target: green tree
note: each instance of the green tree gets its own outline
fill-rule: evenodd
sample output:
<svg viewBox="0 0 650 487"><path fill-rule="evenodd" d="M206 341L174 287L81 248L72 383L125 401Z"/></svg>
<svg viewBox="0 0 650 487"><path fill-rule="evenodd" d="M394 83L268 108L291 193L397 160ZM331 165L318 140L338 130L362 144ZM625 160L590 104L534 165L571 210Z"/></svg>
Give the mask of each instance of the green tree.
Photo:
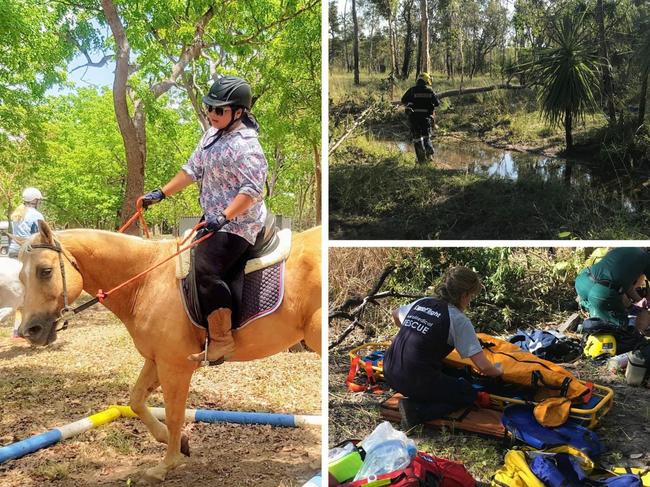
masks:
<svg viewBox="0 0 650 487"><path fill-rule="evenodd" d="M41 4L19 0L1 0L0 5L0 46L4 47L0 51L0 125L2 135L11 134L24 137L26 130L34 129L37 110L35 105L41 100L47 88L66 80L65 66L73 56L74 50L58 27L62 19L59 10L52 8L43 8Z"/></svg>
<svg viewBox="0 0 650 487"><path fill-rule="evenodd" d="M646 103L648 92L648 81L650 74L650 57L648 53L650 53L650 15L640 23L643 28L641 37L636 50L636 59L640 61L641 79L641 85L639 97L639 110L637 122L637 126L641 126L645 123Z"/></svg>
<svg viewBox="0 0 650 487"><path fill-rule="evenodd" d="M107 89L99 91L92 88L84 88L70 94L50 97L41 109L45 119L43 137L46 150L34 169L33 176L48 197L44 211L47 218L60 225L87 226L112 230L117 227L126 183L126 164L119 127L116 123L111 91ZM153 187L160 185L170 178L193 150L201 131L193 119L191 107L186 106L177 109L160 108L148 125L147 183ZM147 212L147 221L151 223L174 222L182 214L197 214L196 192L189 191L173 198L164 205L159 205Z"/></svg>

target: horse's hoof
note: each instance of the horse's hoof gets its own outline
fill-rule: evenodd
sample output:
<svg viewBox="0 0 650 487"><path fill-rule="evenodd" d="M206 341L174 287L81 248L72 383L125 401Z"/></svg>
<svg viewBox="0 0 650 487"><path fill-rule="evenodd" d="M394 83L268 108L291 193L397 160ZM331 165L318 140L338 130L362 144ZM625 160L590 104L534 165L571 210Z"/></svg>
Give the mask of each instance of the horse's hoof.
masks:
<svg viewBox="0 0 650 487"><path fill-rule="evenodd" d="M189 439L187 435L183 433L181 437L181 446L180 450L182 454L188 457L190 456L190 452Z"/></svg>

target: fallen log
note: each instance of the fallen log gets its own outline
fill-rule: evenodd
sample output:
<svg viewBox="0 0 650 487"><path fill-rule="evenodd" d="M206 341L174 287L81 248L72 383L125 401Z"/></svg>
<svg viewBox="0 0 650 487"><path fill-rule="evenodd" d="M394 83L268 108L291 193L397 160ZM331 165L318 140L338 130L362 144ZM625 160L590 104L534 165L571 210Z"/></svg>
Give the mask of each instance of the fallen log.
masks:
<svg viewBox="0 0 650 487"><path fill-rule="evenodd" d="M512 85L507 83L505 84L498 84L482 87L474 87L449 90L437 93L436 94L439 99L450 97L460 96L493 91L499 89L506 89L517 90L527 88L525 85ZM392 101L391 104L399 106L402 103L399 101Z"/></svg>
<svg viewBox="0 0 650 487"><path fill-rule="evenodd" d="M461 88L462 89L444 91L436 94L439 99L449 97L466 95L470 94L488 92L493 91L499 89L510 89L514 90L523 89L527 87L524 85L499 84L483 87Z"/></svg>

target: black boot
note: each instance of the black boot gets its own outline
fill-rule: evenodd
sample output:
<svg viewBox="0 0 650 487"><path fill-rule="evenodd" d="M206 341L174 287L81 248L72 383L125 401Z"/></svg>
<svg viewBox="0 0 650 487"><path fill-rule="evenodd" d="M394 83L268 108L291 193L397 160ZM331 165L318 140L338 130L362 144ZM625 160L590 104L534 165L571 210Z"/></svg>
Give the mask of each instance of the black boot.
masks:
<svg viewBox="0 0 650 487"><path fill-rule="evenodd" d="M401 421L400 425L403 430L408 430L427 421L443 417L448 414L459 408L451 404L431 402L422 402L407 398L402 398L398 406L401 416Z"/></svg>
<svg viewBox="0 0 650 487"><path fill-rule="evenodd" d="M414 139L414 146L418 164L425 164L427 159L426 152L422 139L422 138L418 139Z"/></svg>
<svg viewBox="0 0 650 487"><path fill-rule="evenodd" d="M431 161L434 155L434 148L430 137L426 137L424 141L425 150L427 157L428 160Z"/></svg>
<svg viewBox="0 0 650 487"><path fill-rule="evenodd" d="M405 431L410 429L432 418L428 418L426 409L427 409L423 403L406 398L402 398L398 406L401 416L401 428Z"/></svg>

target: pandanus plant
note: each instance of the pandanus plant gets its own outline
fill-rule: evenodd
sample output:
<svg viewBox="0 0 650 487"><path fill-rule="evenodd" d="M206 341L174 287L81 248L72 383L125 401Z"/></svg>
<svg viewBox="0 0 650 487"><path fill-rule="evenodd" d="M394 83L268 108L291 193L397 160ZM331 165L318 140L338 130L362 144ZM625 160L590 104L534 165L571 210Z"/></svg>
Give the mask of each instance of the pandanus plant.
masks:
<svg viewBox="0 0 650 487"><path fill-rule="evenodd" d="M585 13L565 12L550 23L549 33L549 46L538 50L530 67L533 83L539 86L538 100L544 117L553 125L558 126L563 124L565 129L566 145L567 153L573 149L572 133L574 121L584 119L584 115L597 109L594 93L599 89L598 65L599 61L593 40L585 24Z"/></svg>

